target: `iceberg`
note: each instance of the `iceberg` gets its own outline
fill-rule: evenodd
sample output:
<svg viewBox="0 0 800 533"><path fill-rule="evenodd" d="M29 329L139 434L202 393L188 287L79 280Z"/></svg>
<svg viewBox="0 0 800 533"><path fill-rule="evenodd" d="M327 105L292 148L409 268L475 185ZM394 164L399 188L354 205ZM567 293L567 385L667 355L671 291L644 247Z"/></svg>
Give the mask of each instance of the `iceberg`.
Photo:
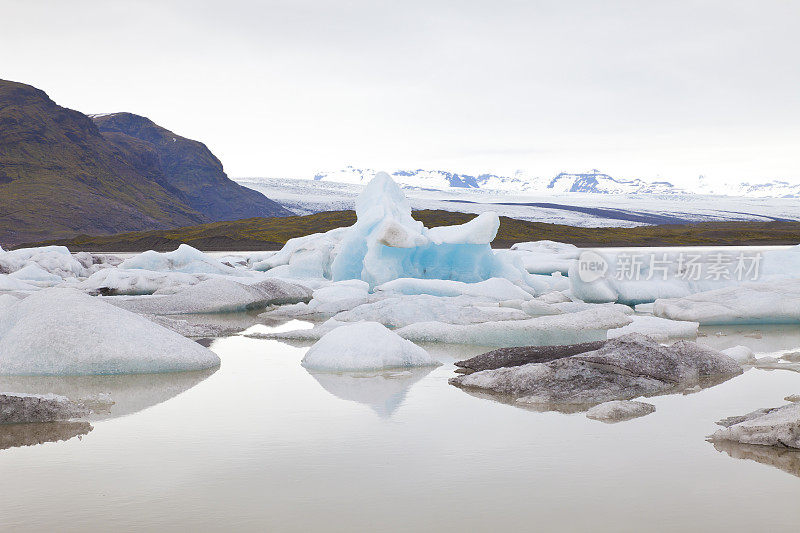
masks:
<svg viewBox="0 0 800 533"><path fill-rule="evenodd" d="M92 297L74 289L52 288L36 292L11 306L0 309L0 375L57 375L147 373L206 369L218 366L220 361L217 355L200 345L137 315L111 305L97 297Z"/></svg>
<svg viewBox="0 0 800 533"><path fill-rule="evenodd" d="M800 278L800 244L785 250L772 250L761 253L757 260L758 268L754 268L755 258L746 258L739 276L735 275L738 264L730 253L727 258L729 268L720 270L717 275L707 272L698 276L692 275L687 265L692 254L681 252L646 254L652 261L642 259L633 267L635 255L630 252L609 253L587 252L595 260L606 265L607 270L602 276L580 276L580 261L572 264L569 271L570 290L573 296L582 300L594 303L617 302L632 305L653 302L659 299L674 299L687 297L693 294L755 283L767 283L787 281L794 283ZM709 265L726 255L718 253L694 255L699 258L698 264Z"/></svg>
<svg viewBox="0 0 800 533"><path fill-rule="evenodd" d="M171 252L161 253L151 250L139 254L122 262L117 268L124 269L136 269L167 272L180 272L190 274L211 274L240 275L242 272L233 267L226 265L210 256L186 244L181 244L177 249Z"/></svg>
<svg viewBox="0 0 800 533"><path fill-rule="evenodd" d="M276 279L269 279L249 284L245 284L223 278L213 278L187 287L174 294L164 295L140 296L130 298L120 297L111 297L106 300L118 307L141 314L161 315L235 312L261 308L271 305L291 304L311 300L312 292L303 286Z"/></svg>
<svg viewBox="0 0 800 533"><path fill-rule="evenodd" d="M92 412L83 405L74 403L65 397L53 394L37 395L18 393L7 393L0 393L0 424L33 423L63 421L83 417Z"/></svg>
<svg viewBox="0 0 800 533"><path fill-rule="evenodd" d="M586 416L591 419L598 420L608 423L614 423L628 420L648 415L652 413L656 410L654 405L644 402L628 400L614 400L597 405L587 410Z"/></svg>
<svg viewBox="0 0 800 533"><path fill-rule="evenodd" d="M41 269L62 279L87 276L93 271L83 264L74 256L70 253L69 249L63 246L43 246L45 247L25 248L8 251L0 251L0 272L13 273L33 264ZM99 264L93 268L99 268Z"/></svg>
<svg viewBox="0 0 800 533"><path fill-rule="evenodd" d="M674 320L650 316L638 316L632 316L632 323L620 328L613 329L608 331L608 339L619 337L631 333L639 333L650 337L661 342L665 342L671 339L687 338L692 339L697 337L698 333L699 323L695 322Z"/></svg>
<svg viewBox="0 0 800 533"><path fill-rule="evenodd" d="M425 350L402 338L377 322L362 322L339 327L326 334L308 350L302 361L302 365L307 369L339 372L344 371L352 371L375 370L389 368L425 366L439 366L441 363L432 358Z"/></svg>
<svg viewBox="0 0 800 533"><path fill-rule="evenodd" d="M680 341L670 346L662 346L648 337L634 333L605 342L600 349L542 363L532 363L519 366L480 371L452 378L449 383L463 388L514 398L518 404L550 407L562 409L568 406L588 405L682 391L692 387L713 384L743 373L741 367L728 356L689 341Z"/></svg>
<svg viewBox="0 0 800 533"><path fill-rule="evenodd" d="M653 307L653 315L670 319L695 321L704 324L737 324L800 323L800 279L758 283L749 283L702 292L675 299L657 299Z"/></svg>
<svg viewBox="0 0 800 533"><path fill-rule="evenodd" d="M189 274L178 272L155 271L135 269L129 270L114 268L107 268L98 271L79 283L76 287L91 294L114 295L143 295L170 290L176 290L209 279L207 275L201 274Z"/></svg>
<svg viewBox="0 0 800 533"><path fill-rule="evenodd" d="M485 346L508 347L534 345L538 346L572 344L604 340L608 330L630 324L632 320L626 315L616 310L603 307L572 313L544 316L522 320L500 321L466 325L448 324L436 321L416 323L396 330L397 334L414 342L431 342Z"/></svg>
<svg viewBox="0 0 800 533"><path fill-rule="evenodd" d="M38 290L39 287L18 279L6 274L0 274L0 291L29 291Z"/></svg>
<svg viewBox="0 0 800 533"><path fill-rule="evenodd" d="M770 409L760 409L742 416L730 417L716 422L724 428L709 436L710 441L731 441L745 444L794 448L800 448L800 403L791 403L782 407Z"/></svg>
<svg viewBox="0 0 800 533"><path fill-rule="evenodd" d="M473 324L494 321L530 319L526 313L516 309L501 307L466 297L438 297L427 295L401 295L363 304L333 316L333 320L343 322L375 321L392 328L400 328L414 323L435 321L451 324Z"/></svg>
<svg viewBox="0 0 800 533"><path fill-rule="evenodd" d="M493 301L500 301L521 299L528 300L534 296L505 278L492 278L474 283L466 283L461 281L421 279L415 278L399 278L375 287L373 291L377 294L395 294L416 295L425 294L442 297L470 296Z"/></svg>
<svg viewBox="0 0 800 533"><path fill-rule="evenodd" d="M516 253L521 259L524 267L530 274L544 274L548 275L557 272L568 274L570 268L577 260L580 254L580 249L575 245L546 240L540 241L517 243L511 246L510 250Z"/></svg>
<svg viewBox="0 0 800 533"><path fill-rule="evenodd" d="M542 346L528 346L501 348L481 354L469 359L455 362L455 366L459 367L462 372L469 373L484 370L489 370L506 367L520 366L531 363L543 363L599 349L604 345L606 341L600 341L568 345Z"/></svg>
<svg viewBox="0 0 800 533"><path fill-rule="evenodd" d="M275 255L255 264L254 268L267 271L269 275L280 277L320 277L334 281L361 279L373 287L398 278L415 278L453 280L474 283L494 277L504 277L520 284L525 284L527 273L519 263L508 257L495 254L489 246L499 227L499 218L495 212L485 212L463 225L432 228L426 228L411 216L411 207L400 188L387 173L380 172L370 181L356 201L356 222L353 226L291 240Z"/></svg>

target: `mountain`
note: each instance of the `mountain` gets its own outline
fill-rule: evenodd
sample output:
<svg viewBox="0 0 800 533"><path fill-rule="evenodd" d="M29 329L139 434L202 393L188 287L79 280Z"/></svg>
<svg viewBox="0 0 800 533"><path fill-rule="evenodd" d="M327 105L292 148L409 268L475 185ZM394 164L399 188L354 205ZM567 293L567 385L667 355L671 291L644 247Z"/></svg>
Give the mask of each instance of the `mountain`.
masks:
<svg viewBox="0 0 800 533"><path fill-rule="evenodd" d="M546 193L561 193L574 192L612 194L684 194L685 191L667 182L647 182L639 179L629 180L617 179L596 170L582 174L561 173L549 180L538 177L531 177L520 171L509 177L490 174L469 175L442 171L417 169L410 171L403 170L393 172L392 177L398 182L407 186L441 190L452 188L487 189L511 192ZM378 172L370 169L359 169L349 166L342 170L316 174L313 179L346 183L365 184Z"/></svg>
<svg viewBox="0 0 800 533"><path fill-rule="evenodd" d="M234 218L241 212L225 206L237 193L262 209L253 208L246 213L287 214L286 210L254 191L241 193L242 187L227 179L218 162L203 145L186 140L186 150L166 151L157 142L119 131L103 131L86 115L57 105L43 91L22 83L0 80L0 225L0 244L11 244L28 241L72 236L78 234L108 234L117 232L177 227ZM208 194L206 184L220 187L222 200L217 202Z"/></svg>
<svg viewBox="0 0 800 533"><path fill-rule="evenodd" d="M531 176L522 171L515 172L513 176L502 176L491 174L470 175L437 170L398 170L392 173L393 178L402 185L426 189L445 190L454 188L483 189L514 193L546 194L559 193L575 193L658 195L690 195L694 194L722 196L778 198L800 198L800 184L777 180L759 183L746 182L716 186L710 184L701 176L692 189L678 187L666 181L648 181L640 179L625 179L615 178L596 169L583 173L560 173L552 178ZM366 184L378 172L371 169L360 169L349 166L338 171L317 173L313 180L358 184Z"/></svg>
<svg viewBox="0 0 800 533"><path fill-rule="evenodd" d="M149 154L155 155L161 171L160 181L168 187L177 189L190 207L215 221L225 221L256 217L285 216L294 214L258 192L240 185L228 178L221 163L203 143L182 137L156 124L146 117L124 112L91 116L103 136L111 143L123 150L144 142L148 155L143 162L146 167L153 161Z"/></svg>

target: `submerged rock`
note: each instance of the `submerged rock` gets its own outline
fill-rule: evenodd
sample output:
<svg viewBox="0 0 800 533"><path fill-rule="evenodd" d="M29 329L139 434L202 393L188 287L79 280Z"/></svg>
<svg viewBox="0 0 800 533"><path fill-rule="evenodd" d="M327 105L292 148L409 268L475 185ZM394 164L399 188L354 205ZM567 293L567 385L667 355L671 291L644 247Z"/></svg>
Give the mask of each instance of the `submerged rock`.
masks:
<svg viewBox="0 0 800 533"><path fill-rule="evenodd" d="M66 397L53 394L41 395L36 395L16 393L0 393L0 424L9 424L64 421L89 415L91 411L83 405L72 402Z"/></svg>
<svg viewBox="0 0 800 533"><path fill-rule="evenodd" d="M454 365L470 372L495 369L505 367L512 367L532 363L542 363L600 349L607 341L594 341L594 342L566 345L544 346L529 346L501 348L479 355L469 359L455 362Z"/></svg>
<svg viewBox="0 0 800 533"><path fill-rule="evenodd" d="M588 409L586 416L591 419L598 420L609 423L620 422L644 416L653 413L656 409L654 405L645 402L625 400L617 400L603 403Z"/></svg>
<svg viewBox="0 0 800 533"><path fill-rule="evenodd" d="M515 367L486 370L452 378L449 383L457 386L508 397L521 404L559 406L581 404L585 405L681 391L687 388L723 380L742 373L740 366L728 356L689 341L682 341L666 347L641 334L630 334L607 342L599 349L544 363L533 363Z"/></svg>
<svg viewBox="0 0 800 533"><path fill-rule="evenodd" d="M712 441L732 441L747 444L767 446L779 446L800 449L800 403L792 403L783 407L759 409L744 415L725 418L717 423L725 428L720 430L708 437Z"/></svg>

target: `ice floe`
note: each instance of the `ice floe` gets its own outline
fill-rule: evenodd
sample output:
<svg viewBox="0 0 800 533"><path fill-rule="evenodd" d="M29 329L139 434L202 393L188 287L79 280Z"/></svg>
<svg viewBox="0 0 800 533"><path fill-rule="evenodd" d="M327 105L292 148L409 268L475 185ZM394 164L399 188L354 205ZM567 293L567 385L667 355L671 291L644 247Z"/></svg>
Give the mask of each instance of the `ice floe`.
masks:
<svg viewBox="0 0 800 533"><path fill-rule="evenodd" d="M339 327L326 334L308 350L302 361L302 365L309 369L331 371L356 371L403 367L428 366L437 366L441 364L430 356L425 350L402 338L377 322L360 322Z"/></svg>
<svg viewBox="0 0 800 533"><path fill-rule="evenodd" d="M609 423L614 423L628 420L644 416L653 413L656 409L654 405L644 402L628 400L614 400L594 406L587 410L586 414L587 418L598 420Z"/></svg>
<svg viewBox="0 0 800 533"><path fill-rule="evenodd" d="M732 441L744 444L800 448L800 403L791 403L781 407L769 409L760 409L744 415L725 418L717 423L725 428L717 431L708 438L713 441Z"/></svg>
<svg viewBox="0 0 800 533"><path fill-rule="evenodd" d="M543 363L599 349L607 342L602 340L592 342L567 345L541 346L525 346L496 349L476 356L466 360L457 361L454 364L465 372L471 372L517 366L532 363Z"/></svg>
<svg viewBox="0 0 800 533"><path fill-rule="evenodd" d="M654 302L653 313L657 316L678 320L690 320L705 324L754 324L777 323L800 323L800 279L762 283L749 283L702 292L676 299L659 299Z"/></svg>
<svg viewBox="0 0 800 533"><path fill-rule="evenodd" d="M16 304L0 310L0 374L100 374L165 372L211 368L219 365L219 359L214 353L198 344L141 317L73 289L55 288L36 292Z"/></svg>
<svg viewBox="0 0 800 533"><path fill-rule="evenodd" d="M186 244L181 244L177 249L171 252L161 253L151 250L141 253L122 262L118 268L123 269L137 269L153 271L160 271L179 272L191 274L210 273L217 274L238 275L237 269L224 264L216 259Z"/></svg>
<svg viewBox="0 0 800 533"><path fill-rule="evenodd" d="M142 314L160 315L234 312L260 308L272 305L291 304L309 300L313 294L304 286L277 279L268 279L247 284L224 278L213 278L184 288L174 294L131 297L113 297L106 300L118 307Z"/></svg>
<svg viewBox="0 0 800 533"><path fill-rule="evenodd" d="M417 342L432 342L486 346L507 347L533 345L553 345L574 344L601 340L605 339L609 329L626 326L632 322L631 318L615 309L598 306L597 308L572 313L544 316L522 320L489 322L465 325L449 324L437 321L417 323L398 329L397 333L404 338Z"/></svg>
<svg viewBox="0 0 800 533"><path fill-rule="evenodd" d="M546 240L540 241L517 243L511 246L510 250L516 253L521 259L524 267L530 274L550 274L556 272L568 274L570 268L580 256L580 249L573 245Z"/></svg>
<svg viewBox="0 0 800 533"><path fill-rule="evenodd" d="M176 291L181 288L195 284L210 278L203 274L190 274L179 272L170 272L133 269L128 270L113 268L108 268L96 272L75 286L91 294L116 295L142 295L172 291Z"/></svg>
<svg viewBox="0 0 800 533"><path fill-rule="evenodd" d="M499 218L494 212L486 212L463 225L432 228L426 228L412 217L410 206L398 185L385 173L378 173L364 189L356 202L357 223L347 228L338 228L329 232L290 240L279 253L253 266L259 270L266 270L272 275L283 277L322 277L336 281L351 279L363 280L373 287L392 280L405 277L476 282L495 277L504 277L524 285L527 273L519 261L495 254L489 246L499 227Z"/></svg>
<svg viewBox="0 0 800 533"><path fill-rule="evenodd" d="M425 294L444 297L469 296L484 298L488 300L498 301L519 299L528 300L534 296L505 278L493 278L474 283L467 283L459 281L410 278L399 278L375 287L375 293L416 295Z"/></svg>
<svg viewBox="0 0 800 533"><path fill-rule="evenodd" d="M90 414L91 410L84 405L75 403L63 396L52 394L37 395L3 392L0 395L0 425L5 424L28 423L63 421L83 417Z"/></svg>
<svg viewBox="0 0 800 533"><path fill-rule="evenodd" d="M577 405L597 404L613 400L625 400L637 397L677 392L699 385L709 385L742 373L741 367L728 356L690 341L680 341L670 346L662 346L652 339L635 333L607 341L600 349L544 363L533 363L519 366L480 371L452 378L449 383L465 388L512 398L519 404L557 409Z"/></svg>
<svg viewBox="0 0 800 533"><path fill-rule="evenodd" d="M662 342L672 339L686 338L691 339L696 338L698 333L699 323L686 321L672 320L658 317L637 315L631 317L632 323L620 328L609 330L608 335L609 339L614 338L631 333L640 333Z"/></svg>

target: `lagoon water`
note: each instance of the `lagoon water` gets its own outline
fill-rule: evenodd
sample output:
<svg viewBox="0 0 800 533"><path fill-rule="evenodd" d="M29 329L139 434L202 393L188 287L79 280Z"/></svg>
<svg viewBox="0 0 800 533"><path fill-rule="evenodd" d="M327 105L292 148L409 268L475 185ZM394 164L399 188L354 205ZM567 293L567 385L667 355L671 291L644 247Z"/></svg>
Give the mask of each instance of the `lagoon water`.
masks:
<svg viewBox="0 0 800 533"><path fill-rule="evenodd" d="M800 373L753 369L721 385L692 394L651 398L658 411L643 418L611 425L587 419L583 414L540 413L474 396L448 384L453 361L487 351L479 347L426 346L444 365L438 368L349 375L310 373L298 364L308 346L234 336L214 340L210 347L223 359L218 371L140 376L104 376L61 378L2 378L0 389L23 391L47 390L80 397L106 392L118 403L86 424L0 426L0 530L64 531L209 530L297 531L496 531L500 530L621 531L796 531L800 520L800 453L757 447L727 446L718 448L704 440L720 418L783 403L784 396L800 393ZM753 328L704 328L701 341L718 348L747 343L761 354L793 352L800 348L800 327L776 326Z"/></svg>

